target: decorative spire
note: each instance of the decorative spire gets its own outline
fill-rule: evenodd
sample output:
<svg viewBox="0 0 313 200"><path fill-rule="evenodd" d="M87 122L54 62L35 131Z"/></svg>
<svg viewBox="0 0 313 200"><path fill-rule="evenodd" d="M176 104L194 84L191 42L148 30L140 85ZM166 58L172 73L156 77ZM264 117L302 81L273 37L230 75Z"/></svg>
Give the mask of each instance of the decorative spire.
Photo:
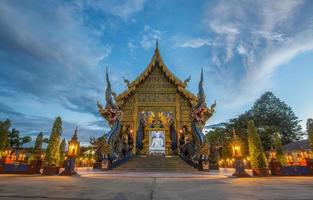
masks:
<svg viewBox="0 0 313 200"><path fill-rule="evenodd" d="M159 43L159 39L156 39L156 46L155 50L157 51L159 48L158 49Z"/></svg>
<svg viewBox="0 0 313 200"><path fill-rule="evenodd" d="M201 69L201 73L200 80L198 87L198 105L203 104L201 103L205 103L205 95L203 87L203 69Z"/></svg>
<svg viewBox="0 0 313 200"><path fill-rule="evenodd" d="M78 141L78 129L76 125L76 127L72 137L72 140L74 140Z"/></svg>
<svg viewBox="0 0 313 200"><path fill-rule="evenodd" d="M112 96L112 91L111 84L109 78L108 72L108 68L106 68L106 80L107 84L106 93L106 98L107 106L110 106L112 108L116 108L116 106L113 101Z"/></svg>

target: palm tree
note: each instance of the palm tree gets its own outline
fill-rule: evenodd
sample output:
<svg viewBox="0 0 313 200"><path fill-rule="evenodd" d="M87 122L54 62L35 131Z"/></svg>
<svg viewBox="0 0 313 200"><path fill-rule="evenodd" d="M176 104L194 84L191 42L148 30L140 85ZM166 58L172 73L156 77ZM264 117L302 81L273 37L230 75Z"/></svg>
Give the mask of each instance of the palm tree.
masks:
<svg viewBox="0 0 313 200"><path fill-rule="evenodd" d="M20 137L20 133L17 129L13 128L9 133L8 137L9 143L9 147L15 150L16 152L16 157L18 158L20 148L25 144L31 141L31 137L29 136Z"/></svg>

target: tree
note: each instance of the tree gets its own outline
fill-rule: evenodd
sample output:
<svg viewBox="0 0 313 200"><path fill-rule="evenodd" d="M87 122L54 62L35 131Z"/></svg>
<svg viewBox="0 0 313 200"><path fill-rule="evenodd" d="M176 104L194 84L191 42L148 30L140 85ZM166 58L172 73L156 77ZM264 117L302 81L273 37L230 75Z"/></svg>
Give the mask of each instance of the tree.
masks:
<svg viewBox="0 0 313 200"><path fill-rule="evenodd" d="M11 124L10 120L8 119L4 120L6 121L0 121L0 152L5 150L8 144L8 136L10 131L9 131Z"/></svg>
<svg viewBox="0 0 313 200"><path fill-rule="evenodd" d="M280 132L282 144L286 144L295 141L299 140L303 134L301 131L300 121L295 115L291 108L286 103L282 101L278 98L271 92L265 92L255 103L251 110L253 119L255 123L256 127L258 127L263 146L264 146L265 150L269 150L271 147L271 141L272 135L276 132Z"/></svg>
<svg viewBox="0 0 313 200"><path fill-rule="evenodd" d="M247 137L248 139L248 122L253 119L252 115L253 116L251 111L246 111L246 112L240 115L236 118L231 119L227 125L226 126L227 132L229 132L231 137L233 137L233 128L234 130L235 128L236 134L239 138L241 142L241 149L242 153L244 156L249 155L248 144Z"/></svg>
<svg viewBox="0 0 313 200"><path fill-rule="evenodd" d="M8 141L10 148L12 148L18 151L24 144L31 142L31 137L29 136L20 137L20 133L17 129L13 128L9 133L8 137Z"/></svg>
<svg viewBox="0 0 313 200"><path fill-rule="evenodd" d="M260 137L254 124L253 120L250 120L248 124L248 137L249 151L251 166L254 169L263 169L268 167L268 165L264 151L262 146Z"/></svg>
<svg viewBox="0 0 313 200"><path fill-rule="evenodd" d="M45 159L47 162L49 166L56 166L58 163L59 157L60 139L62 132L62 121L61 117L57 117L54 122L50 136L49 142L48 145L46 152Z"/></svg>
<svg viewBox="0 0 313 200"><path fill-rule="evenodd" d="M273 144L276 152L277 158L278 161L283 165L285 165L287 162L286 158L283 152L281 139L279 134L277 131L274 135L273 140Z"/></svg>
<svg viewBox="0 0 313 200"><path fill-rule="evenodd" d="M61 164L62 166L65 159L65 153L66 141L64 137L63 140L61 142L59 151L60 153L59 162L60 166Z"/></svg>
<svg viewBox="0 0 313 200"><path fill-rule="evenodd" d="M35 142L34 148L34 152L36 155L40 154L42 150L42 146L44 138L43 139L43 134L41 131L37 136Z"/></svg>
<svg viewBox="0 0 313 200"><path fill-rule="evenodd" d="M307 121L306 125L308 137L309 142L312 152L313 150L313 119L309 118Z"/></svg>

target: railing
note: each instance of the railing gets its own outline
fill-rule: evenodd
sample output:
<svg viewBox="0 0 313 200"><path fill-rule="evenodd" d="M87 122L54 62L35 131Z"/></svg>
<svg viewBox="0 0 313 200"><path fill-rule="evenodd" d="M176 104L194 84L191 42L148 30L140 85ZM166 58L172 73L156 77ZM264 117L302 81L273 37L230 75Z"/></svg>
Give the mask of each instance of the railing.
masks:
<svg viewBox="0 0 313 200"><path fill-rule="evenodd" d="M121 159L117 159L117 160L111 162L110 165L109 169L113 169L121 165L129 160L132 156L132 154L130 153L126 155L122 158Z"/></svg>
<svg viewBox="0 0 313 200"><path fill-rule="evenodd" d="M189 165L196 169L200 170L200 166L199 161L196 161L192 160L181 154L179 154L180 158L184 161Z"/></svg>

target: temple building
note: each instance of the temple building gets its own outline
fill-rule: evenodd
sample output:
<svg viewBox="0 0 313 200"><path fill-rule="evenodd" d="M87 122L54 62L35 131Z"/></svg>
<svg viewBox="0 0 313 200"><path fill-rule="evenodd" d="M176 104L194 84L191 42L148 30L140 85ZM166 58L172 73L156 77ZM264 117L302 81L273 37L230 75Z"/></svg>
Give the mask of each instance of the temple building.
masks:
<svg viewBox="0 0 313 200"><path fill-rule="evenodd" d="M211 106L207 108L203 86L203 70L201 73L197 96L193 94L186 89L190 78L182 81L175 76L164 63L159 50L157 41L153 56L150 62L144 71L133 81L124 80L127 86L127 90L118 95L112 92L111 84L109 78L108 71L106 71L106 79L107 83L106 94L106 105L104 106L98 103L99 112L108 122L111 128L108 134L107 141L110 147L110 151L108 155L109 160L113 163L123 159L132 155L162 156L179 155L188 162L202 168L207 161L208 153L208 146L205 142L204 135L202 131L204 125L214 112L215 103Z"/></svg>

